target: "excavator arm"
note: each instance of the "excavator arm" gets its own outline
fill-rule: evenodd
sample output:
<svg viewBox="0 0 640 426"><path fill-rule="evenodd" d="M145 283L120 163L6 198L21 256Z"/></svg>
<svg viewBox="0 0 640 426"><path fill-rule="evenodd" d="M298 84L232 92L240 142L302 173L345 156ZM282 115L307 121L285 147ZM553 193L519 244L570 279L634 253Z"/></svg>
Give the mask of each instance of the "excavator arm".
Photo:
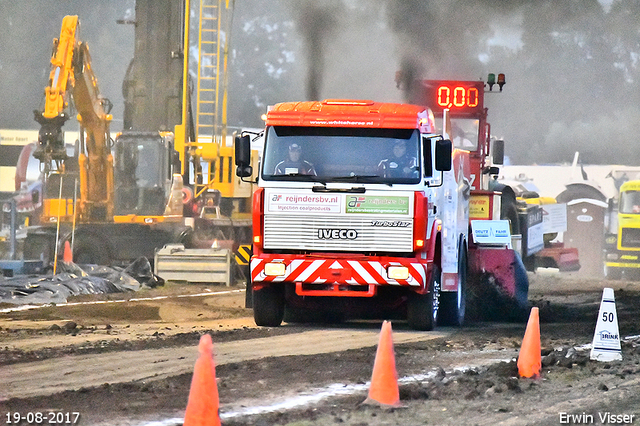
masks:
<svg viewBox="0 0 640 426"><path fill-rule="evenodd" d="M112 117L109 113L112 105L109 100L100 96L97 79L91 67L91 59L87 44L77 40L77 32L79 24L77 16L66 16L62 22L60 38L54 40L49 85L45 90L45 104L44 111L35 111L35 117L41 126L39 134L39 145L33 155L44 164L45 173L52 169L52 163L56 162L58 171L65 171L65 163L68 159L65 148L62 127L69 117L70 103L73 103L78 114L77 118L81 126L78 158L80 193L77 213L81 220L107 220L113 217L113 159L111 153L111 141L109 128Z"/></svg>
<svg viewBox="0 0 640 426"><path fill-rule="evenodd" d="M50 164L52 160L57 162L64 161L67 157L64 145L62 126L69 118L67 114L69 103L67 87L73 78L72 62L76 40L76 33L78 26L78 16L66 16L63 20L59 39L54 39L51 60L51 68L49 80L49 84L45 89L45 104L44 111L34 110L35 119L41 126L39 137L39 145L33 155L42 162Z"/></svg>

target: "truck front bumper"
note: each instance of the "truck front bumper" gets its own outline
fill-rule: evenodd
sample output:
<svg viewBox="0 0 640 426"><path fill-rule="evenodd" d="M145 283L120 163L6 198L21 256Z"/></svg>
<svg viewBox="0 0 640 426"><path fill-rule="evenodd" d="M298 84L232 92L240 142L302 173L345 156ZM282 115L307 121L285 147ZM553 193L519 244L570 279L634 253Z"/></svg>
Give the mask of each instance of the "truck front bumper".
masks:
<svg viewBox="0 0 640 426"><path fill-rule="evenodd" d="M379 257L358 260L344 257L287 255L263 254L251 258L251 275L254 288L271 283L287 282L296 284L296 295L373 297L376 293L376 286L398 286L411 287L421 293L426 286L427 278L431 270L431 263L409 258Z"/></svg>

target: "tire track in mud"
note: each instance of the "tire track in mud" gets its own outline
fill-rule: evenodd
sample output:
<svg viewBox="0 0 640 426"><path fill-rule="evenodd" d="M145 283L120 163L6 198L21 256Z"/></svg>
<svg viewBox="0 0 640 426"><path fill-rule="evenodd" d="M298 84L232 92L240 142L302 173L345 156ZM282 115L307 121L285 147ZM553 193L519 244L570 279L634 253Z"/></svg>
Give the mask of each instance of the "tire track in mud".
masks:
<svg viewBox="0 0 640 426"><path fill-rule="evenodd" d="M189 346L133 351L122 351L99 354L70 356L12 365L0 369L0 400L46 395L64 391L130 381L149 381L162 379L192 371L198 352L197 345ZM306 355L335 352L374 346L378 344L379 330L331 329L320 329L291 334L246 340L214 343L215 361L216 365L228 364L269 357L277 357L293 355ZM394 331L393 338L395 344L423 341L446 337L449 333L442 331L427 333L401 330Z"/></svg>

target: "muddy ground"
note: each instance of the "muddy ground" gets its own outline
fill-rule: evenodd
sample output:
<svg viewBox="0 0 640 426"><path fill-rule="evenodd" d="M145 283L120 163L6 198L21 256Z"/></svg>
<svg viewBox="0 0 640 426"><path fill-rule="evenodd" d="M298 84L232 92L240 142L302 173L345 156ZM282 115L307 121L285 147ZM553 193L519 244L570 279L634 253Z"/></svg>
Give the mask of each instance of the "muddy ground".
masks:
<svg viewBox="0 0 640 426"><path fill-rule="evenodd" d="M531 275L530 303L539 307L543 363L542 377L538 379L518 379L515 358L521 345L526 323L472 323L460 328L441 328L433 340L395 344L395 360L400 382L401 408L387 409L361 404L366 397L376 350L375 345L351 350L309 355L291 355L224 363L216 366L222 420L224 425L483 425L640 424L640 342L634 336L640 334L640 283L624 281L614 282L542 271ZM66 360L110 352L174 347L192 355L202 333L210 333L215 344L288 334L293 337L311 329L380 331L381 321L359 321L327 326L285 326L277 328L255 328L241 288L168 284L163 287L118 295L84 296L71 302L109 302L50 307L33 310L0 313L0 369L23 369L37 381L39 376L26 369L46 360ZM180 424L187 403L192 372L157 379L110 383L28 398L3 398L0 387L0 416L7 425L13 412L80 412L79 425L105 425ZM622 340L623 361L607 363L591 361L584 347L592 342L603 287L614 287L620 333ZM394 321L394 333L408 330L402 321ZM308 397L312 402L300 403L302 397ZM216 297L202 296L209 293L221 293ZM138 359L142 369L146 359ZM189 293L192 297L175 297Z"/></svg>

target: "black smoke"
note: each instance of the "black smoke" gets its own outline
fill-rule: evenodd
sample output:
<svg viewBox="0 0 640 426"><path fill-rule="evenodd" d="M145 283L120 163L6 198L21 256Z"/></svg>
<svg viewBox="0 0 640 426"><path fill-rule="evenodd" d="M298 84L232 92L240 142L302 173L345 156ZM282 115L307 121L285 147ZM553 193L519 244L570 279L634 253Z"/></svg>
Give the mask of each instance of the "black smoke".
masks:
<svg viewBox="0 0 640 426"><path fill-rule="evenodd" d="M304 47L307 60L308 71L306 85L306 95L308 100L320 100L320 93L325 72L325 58L326 50L325 46L329 38L333 33L338 22L337 13L340 8L335 5L322 5L318 2L314 1L309 1L304 4L300 10L298 18L298 28L304 39Z"/></svg>
<svg viewBox="0 0 640 426"><path fill-rule="evenodd" d="M485 79L489 72L506 74L509 83L502 94L485 96L494 135L504 138L507 144L507 155L520 164L570 161L575 151L580 151L583 161L594 164L620 164L637 165L640 161L640 151L635 148L638 130L640 91L640 3L632 0L599 1L593 0L556 2L551 0L535 1L478 0L466 1L378 0L402 53L397 68L415 75L419 70L420 78L476 80ZM499 44L500 38L506 35L520 38L516 47ZM409 91L405 99L412 99Z"/></svg>

